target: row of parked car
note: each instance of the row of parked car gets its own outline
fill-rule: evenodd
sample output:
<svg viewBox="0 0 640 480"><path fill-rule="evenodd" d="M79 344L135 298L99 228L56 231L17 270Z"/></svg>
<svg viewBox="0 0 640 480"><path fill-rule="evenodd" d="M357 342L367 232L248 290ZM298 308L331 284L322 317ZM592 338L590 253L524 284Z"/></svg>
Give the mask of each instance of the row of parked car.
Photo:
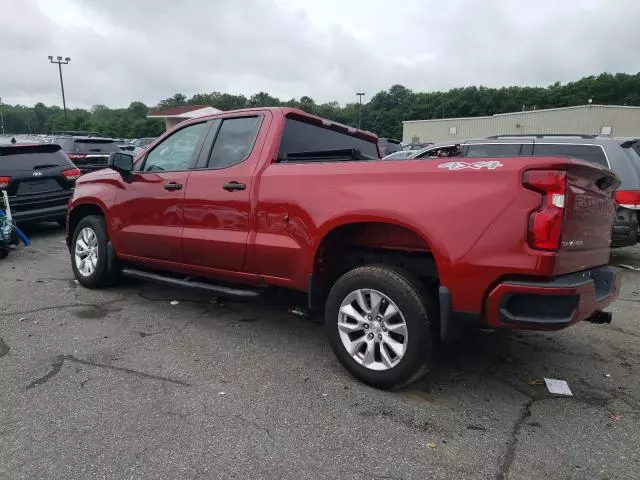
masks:
<svg viewBox="0 0 640 480"><path fill-rule="evenodd" d="M127 150L136 155L152 142L155 138L145 138L132 140L105 138L91 132L54 132L50 135L10 136L0 137L0 188L7 191L10 201L14 222L19 223L37 221L55 221L63 225L66 218L67 206L73 192L74 182L81 174L107 167L110 153Z"/></svg>
<svg viewBox="0 0 640 480"><path fill-rule="evenodd" d="M416 159L440 159L449 157L474 159L524 156L565 156L585 160L613 170L620 179L621 184L616 193L617 213L612 235L612 248L634 246L639 240L640 208L640 138L615 138L581 134L540 134L538 135L503 135L465 141L460 143L449 142L429 145L419 150L401 150L384 157L385 160Z"/></svg>
<svg viewBox="0 0 640 480"><path fill-rule="evenodd" d="M456 143L427 144L423 149L404 149L400 142L392 139L380 138L377 144L384 160L423 159L433 159L447 157L482 158L494 158L518 156L547 156L564 155L589 161L613 170L618 176L622 183L616 194L618 209L612 236L612 248L636 245L640 236L640 141L636 139L621 139L588 135L547 134L543 135L495 136ZM156 138L143 138L132 140L105 138L91 132L55 132L48 136L0 139L0 144L12 145L11 140L20 146L21 155L12 161L5 153L3 163L0 167L0 188L7 188L13 204L16 220L64 220L66 206L78 169L80 174L107 167L110 153L123 150L131 152L135 157ZM18 174L1 173L18 167L22 171ZM50 144L52 147L36 148L34 144Z"/></svg>

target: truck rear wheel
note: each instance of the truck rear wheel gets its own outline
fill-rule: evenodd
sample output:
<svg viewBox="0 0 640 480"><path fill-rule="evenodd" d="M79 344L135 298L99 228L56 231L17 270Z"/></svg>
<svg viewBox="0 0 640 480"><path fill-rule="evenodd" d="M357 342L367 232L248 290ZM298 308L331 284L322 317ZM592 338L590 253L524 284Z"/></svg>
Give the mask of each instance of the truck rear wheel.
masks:
<svg viewBox="0 0 640 480"><path fill-rule="evenodd" d="M115 259L109 257L109 241L104 218L96 215L92 215L83 218L79 221L74 232L71 245L72 268L75 276L79 283L85 287L94 289L112 285L118 278L120 271Z"/></svg>
<svg viewBox="0 0 640 480"><path fill-rule="evenodd" d="M429 369L432 352L432 338L427 303L434 300L428 299L419 281L403 270L383 265L373 265L356 268L346 273L333 285L326 303L325 327L332 349L344 367L358 379L375 387L385 389L401 387L415 381Z"/></svg>

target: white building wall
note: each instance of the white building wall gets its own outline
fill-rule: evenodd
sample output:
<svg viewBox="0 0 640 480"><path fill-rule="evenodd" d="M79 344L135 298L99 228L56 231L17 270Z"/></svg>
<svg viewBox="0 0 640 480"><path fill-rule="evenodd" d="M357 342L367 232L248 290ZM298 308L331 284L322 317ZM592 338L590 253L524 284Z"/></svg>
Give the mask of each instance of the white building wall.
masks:
<svg viewBox="0 0 640 480"><path fill-rule="evenodd" d="M455 140L462 140L504 134L561 133L594 134L604 133L602 129L611 126L611 135L619 137L640 137L640 107L586 105L583 106L502 114L486 117L478 117L409 121L403 122L403 143L422 142L445 142Z"/></svg>

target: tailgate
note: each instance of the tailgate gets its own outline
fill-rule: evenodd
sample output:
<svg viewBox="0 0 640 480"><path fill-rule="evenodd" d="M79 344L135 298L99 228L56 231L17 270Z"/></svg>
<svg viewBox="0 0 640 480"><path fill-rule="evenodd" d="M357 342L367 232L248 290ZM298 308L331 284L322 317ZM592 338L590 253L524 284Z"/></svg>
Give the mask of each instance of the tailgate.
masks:
<svg viewBox="0 0 640 480"><path fill-rule="evenodd" d="M555 274L563 274L603 265L609 263L612 230L616 212L614 193L621 182L612 171L594 164L572 159L567 167L565 208L558 262Z"/></svg>

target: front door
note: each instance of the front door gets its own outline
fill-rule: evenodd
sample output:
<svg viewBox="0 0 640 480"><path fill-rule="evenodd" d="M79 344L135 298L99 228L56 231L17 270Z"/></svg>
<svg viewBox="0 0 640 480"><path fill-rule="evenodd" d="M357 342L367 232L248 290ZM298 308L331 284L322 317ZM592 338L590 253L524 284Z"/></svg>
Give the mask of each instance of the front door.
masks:
<svg viewBox="0 0 640 480"><path fill-rule="evenodd" d="M182 241L185 263L195 266L230 271L241 271L244 264L249 232L254 221L250 203L255 168L260 155L263 138L256 139L266 131L266 114L226 118L214 124L210 136L203 149L197 168L190 173L186 194L184 212L184 227Z"/></svg>
<svg viewBox="0 0 640 480"><path fill-rule="evenodd" d="M191 168L196 160L210 125L207 121L189 125L173 133L159 143L136 164L136 169L129 183L122 182L122 188L117 191L112 226L119 233L114 236L117 243L115 247L120 254L132 257L177 262L182 262L183 258L181 244L184 216L184 199Z"/></svg>

